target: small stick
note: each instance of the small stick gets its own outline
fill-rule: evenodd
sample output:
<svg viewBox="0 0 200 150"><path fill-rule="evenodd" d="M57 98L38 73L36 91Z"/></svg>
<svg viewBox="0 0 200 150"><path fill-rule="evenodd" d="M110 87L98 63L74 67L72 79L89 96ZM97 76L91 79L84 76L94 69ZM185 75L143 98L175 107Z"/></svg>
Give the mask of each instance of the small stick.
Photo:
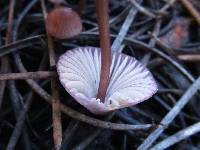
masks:
<svg viewBox="0 0 200 150"><path fill-rule="evenodd" d="M61 148L62 138L62 132L61 115L60 107L59 94L59 89L58 85L57 78L53 77L55 78L51 78L51 82L52 98L52 110L53 128L53 136L55 147L56 150L59 150ZM54 47L53 39L47 31L46 29L47 38L49 53L50 66L51 68L55 68L56 66L55 56ZM43 13L44 19L46 22L47 15L46 8L44 0L41 0L41 5Z"/></svg>
<svg viewBox="0 0 200 150"><path fill-rule="evenodd" d="M200 25L200 14L194 7L191 3L191 2L188 1L190 0L180 0L181 2L184 6L194 18L195 18L199 25Z"/></svg>
<svg viewBox="0 0 200 150"><path fill-rule="evenodd" d="M68 126L64 132L63 134L63 138L62 143L61 150L65 150L68 149L68 145L72 139L76 132L80 126L80 125L79 121L72 119L72 122L71 120Z"/></svg>
<svg viewBox="0 0 200 150"><path fill-rule="evenodd" d="M38 72L34 72L18 73L12 73L0 74L0 80L17 80L32 79L44 79L55 76L56 74L55 72L49 71L36 71Z"/></svg>
<svg viewBox="0 0 200 150"><path fill-rule="evenodd" d="M138 2L135 1L137 0L129 0L140 12L151 18L156 18L157 16L145 8L141 6Z"/></svg>
<svg viewBox="0 0 200 150"><path fill-rule="evenodd" d="M14 129L12 134L10 137L7 147L8 150L14 149L18 141L20 135L22 134L22 139L24 143L24 148L26 149L30 149L31 146L29 137L26 129L27 129L25 125L22 129L23 124L25 123L20 124L22 125L22 127L16 125L18 124L17 122L20 121L25 120L20 117L21 113L21 106L20 99L21 95L17 89L14 81L9 81L8 83L8 87L10 91L10 98L12 101L13 106L16 117L16 122L17 120L16 124L15 124L17 128ZM16 21L12 31L13 37L13 41L16 41L17 37L17 33L19 25L20 25L21 21L34 4L38 1L36 0L32 0L24 9L19 15L19 16ZM28 102L31 96L26 100L25 106L23 103L23 110L22 110L23 112L25 108L26 110L26 105ZM13 44L8 43L10 44L5 45L5 47L8 46L8 47ZM17 49L17 47L13 47L13 49ZM24 115L24 119L26 116L27 115ZM4 47L3 50L5 50ZM18 96L19 94L20 96Z"/></svg>
<svg viewBox="0 0 200 150"><path fill-rule="evenodd" d="M170 124L181 111L184 107L189 101L196 93L200 88L200 76L190 87L180 99L176 104L167 114L162 120L160 123L161 125L147 137L144 141L138 148L138 150L145 150L149 149L149 148L153 143L163 132L166 128L166 127L170 125Z"/></svg>
<svg viewBox="0 0 200 150"><path fill-rule="evenodd" d="M2 57L12 52L18 51L20 49L27 48L25 47L33 46L33 45L38 43L42 43L41 37L42 39L43 35L37 35L35 36L34 36L23 39L16 41L13 42L6 45L1 46L0 49L0 57Z"/></svg>
<svg viewBox="0 0 200 150"><path fill-rule="evenodd" d="M87 146L91 144L95 139L96 138L100 135L103 130L104 129L98 129L94 131L90 134L90 135L81 142L75 146L72 150L83 150L87 148ZM104 120L111 120L115 114L115 112L108 114L108 116L106 116Z"/></svg>
<svg viewBox="0 0 200 150"><path fill-rule="evenodd" d="M82 150L86 149L87 146L96 138L97 138L97 137L102 131L102 129L98 129L94 131L86 138L80 143L73 148L72 150Z"/></svg>
<svg viewBox="0 0 200 150"><path fill-rule="evenodd" d="M159 18L156 22L153 32L153 34L157 37L160 31L160 27L162 22ZM142 62L143 64L147 65L150 59L151 55L150 51L149 53L148 53L143 57ZM149 46L151 47L155 47L156 41L154 38L151 38L149 42Z"/></svg>
<svg viewBox="0 0 200 150"><path fill-rule="evenodd" d="M173 5L177 0L165 0L166 4L160 9L160 12L164 12L165 11Z"/></svg>
<svg viewBox="0 0 200 150"><path fill-rule="evenodd" d="M195 62L200 62L200 54L186 54L184 55L178 55L178 58L184 61Z"/></svg>
<svg viewBox="0 0 200 150"><path fill-rule="evenodd" d="M96 0L96 7L97 19L99 28L100 36L101 57L101 70L99 87L98 92L97 98L99 98L101 102L104 102L107 89L109 82L110 69L111 61L111 51L109 29L109 25L108 6L108 0Z"/></svg>
<svg viewBox="0 0 200 150"><path fill-rule="evenodd" d="M12 30L13 24L14 12L14 8L16 1L14 0L10 0L9 7L8 23L7 31L6 32L6 36L5 43L6 45L10 43L12 39ZM1 67L0 71L4 73L8 72L10 67L9 61L7 57L3 57L1 60ZM0 81L0 109L2 104L6 83L6 81L2 81L1 83Z"/></svg>
<svg viewBox="0 0 200 150"><path fill-rule="evenodd" d="M171 55L175 55L174 51L170 48L169 47L169 46L162 42L156 35L151 32L148 32L152 38L154 38L156 43L161 47L164 49L162 50L164 50Z"/></svg>
<svg viewBox="0 0 200 150"><path fill-rule="evenodd" d="M128 6L119 14L119 15L109 20L110 27L111 26L112 26L116 24L117 23L122 20L122 19L127 13L130 9L132 7ZM93 32L98 30L98 28L96 27L93 28L86 31L89 32Z"/></svg>
<svg viewBox="0 0 200 150"><path fill-rule="evenodd" d="M139 10L135 9L135 6L131 6L133 7L130 9L128 14L118 34L118 35L114 41L112 45L112 51L115 52L119 52L119 48L120 48L123 41L125 37L128 32L128 31L131 26L132 22L133 22L138 11ZM142 1L144 0L140 0L139 5Z"/></svg>
<svg viewBox="0 0 200 150"><path fill-rule="evenodd" d="M173 135L169 137L157 144L152 148L149 150L161 150L166 149L171 146L193 135L198 133L199 131L200 133L200 122L196 123L195 124L188 127L182 130L181 130Z"/></svg>
<svg viewBox="0 0 200 150"><path fill-rule="evenodd" d="M19 112L19 116L18 116L16 124L13 133L12 131L11 139L10 137L9 142L7 146L6 150L12 150L14 149L16 145L20 135L21 135L21 131L22 131L25 124L24 124L26 117L25 117L30 107L32 100L32 93L28 98L24 106L24 109Z"/></svg>
<svg viewBox="0 0 200 150"><path fill-rule="evenodd" d="M183 61L188 62L200 62L200 55L190 54L186 54L182 55L176 55L177 58ZM152 60L147 64L147 66L149 69L153 69L154 68L162 65L166 63L165 60L164 60L161 58L156 58Z"/></svg>
<svg viewBox="0 0 200 150"><path fill-rule="evenodd" d="M24 109L20 111L19 115L16 121L15 127L9 140L9 142L8 146L11 147L15 147L17 143L22 132L24 125L26 128L25 124L25 120L27 119L25 119L32 103L33 93L33 91L31 91L28 95L26 101L24 105ZM43 60L44 62L45 58L44 56L43 59L40 64L39 68L38 68L39 70L44 69L44 65L45 67Z"/></svg>

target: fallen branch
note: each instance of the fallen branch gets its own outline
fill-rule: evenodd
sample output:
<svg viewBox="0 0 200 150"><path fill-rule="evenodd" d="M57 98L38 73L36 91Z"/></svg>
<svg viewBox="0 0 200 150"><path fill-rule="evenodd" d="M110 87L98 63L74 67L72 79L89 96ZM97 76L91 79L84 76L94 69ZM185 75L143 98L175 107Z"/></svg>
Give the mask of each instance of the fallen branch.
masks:
<svg viewBox="0 0 200 150"><path fill-rule="evenodd" d="M200 76L191 86L185 93L181 98L176 104L167 114L162 120L160 123L159 127L148 136L145 140L138 148L138 150L145 150L149 149L149 148L157 139L170 124L181 111L184 107L189 101L196 93L200 88Z"/></svg>
<svg viewBox="0 0 200 150"><path fill-rule="evenodd" d="M60 108L59 91L58 82L56 77L52 77L54 78L51 78L51 89L52 95L51 99L52 105L52 111L53 129L53 138L54 142L55 150L60 150L62 141L62 131L61 114ZM55 54L54 47L54 43L52 35L51 37L47 30L47 28L45 25L46 29L46 33L48 46L49 56L50 67L53 68L57 67L56 66ZM40 0L41 4L41 6L45 23L46 25L47 15L47 14L45 2L44 0Z"/></svg>
<svg viewBox="0 0 200 150"><path fill-rule="evenodd" d="M52 71L38 71L36 72L17 73L12 73L0 74L0 81L3 80L18 80L33 79L47 79L47 78L56 76L56 73Z"/></svg>
<svg viewBox="0 0 200 150"><path fill-rule="evenodd" d="M138 11L137 8L136 10L134 5L130 10L120 30L118 34L118 35L114 41L112 45L112 48L111 48L113 52L119 52L120 47L130 27L135 18L136 15ZM141 1L137 4L139 4L144 0L139 0Z"/></svg>
<svg viewBox="0 0 200 150"><path fill-rule="evenodd" d="M200 26L200 14L194 7L191 3L191 2L188 1L190 0L180 0L181 2L184 6L195 19L198 23Z"/></svg>
<svg viewBox="0 0 200 150"><path fill-rule="evenodd" d="M197 123L182 130L171 136L157 144L152 148L150 149L153 150L161 150L166 149L171 146L193 135L198 133L199 131L200 133L200 122Z"/></svg>

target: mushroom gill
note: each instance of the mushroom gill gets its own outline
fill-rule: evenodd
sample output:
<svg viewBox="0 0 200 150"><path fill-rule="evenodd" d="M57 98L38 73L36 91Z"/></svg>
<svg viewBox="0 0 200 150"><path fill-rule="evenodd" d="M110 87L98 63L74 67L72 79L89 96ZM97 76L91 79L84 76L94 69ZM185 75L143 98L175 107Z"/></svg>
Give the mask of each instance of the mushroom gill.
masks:
<svg viewBox="0 0 200 150"><path fill-rule="evenodd" d="M149 70L136 59L127 55L120 53L112 53L112 61L110 71L110 79L105 98L104 103L99 99L96 98L98 93L98 88L100 79L101 61L101 52L99 48L93 47L79 47L68 51L61 56L57 64L57 69L59 77L61 83L67 91L73 98L90 111L95 114L102 114L118 109L134 105L139 103L151 97L157 90L157 86L155 81L152 75Z"/></svg>

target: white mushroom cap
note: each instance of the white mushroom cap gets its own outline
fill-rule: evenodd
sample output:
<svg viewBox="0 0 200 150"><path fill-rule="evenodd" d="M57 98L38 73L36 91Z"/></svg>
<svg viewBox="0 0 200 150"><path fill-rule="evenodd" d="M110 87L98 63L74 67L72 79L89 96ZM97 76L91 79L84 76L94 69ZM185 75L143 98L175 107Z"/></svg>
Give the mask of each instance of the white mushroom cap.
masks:
<svg viewBox="0 0 200 150"><path fill-rule="evenodd" d="M118 109L134 105L146 100L156 93L157 89L156 83L152 75L147 68L134 58L124 54L118 53L112 53L112 62L110 70L110 80L105 99L105 102L103 103L98 99L96 99L100 79L101 61L101 53L99 48L91 47L80 47L68 51L61 56L57 64L57 69L59 76L60 82L71 96L82 105L90 111L95 114L102 114Z"/></svg>

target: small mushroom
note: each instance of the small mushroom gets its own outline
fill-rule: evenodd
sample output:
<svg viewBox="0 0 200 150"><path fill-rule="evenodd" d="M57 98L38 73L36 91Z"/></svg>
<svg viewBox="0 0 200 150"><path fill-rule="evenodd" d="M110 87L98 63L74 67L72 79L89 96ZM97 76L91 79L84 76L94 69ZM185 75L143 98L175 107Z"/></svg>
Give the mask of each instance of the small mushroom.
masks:
<svg viewBox="0 0 200 150"><path fill-rule="evenodd" d="M62 85L73 98L90 111L95 114L104 114L111 111L122 108L131 106L139 103L151 97L157 90L157 86L155 81L152 75L149 70L136 59L127 55L120 53L112 53L112 61L110 69L109 83L104 100L97 99L98 89L99 84L100 80L101 62L101 52L99 48L91 47L78 47L63 54L59 59L57 66L58 75Z"/></svg>
<svg viewBox="0 0 200 150"><path fill-rule="evenodd" d="M70 8L64 7L60 7L56 8L47 14L46 25L47 30L50 35L59 39L65 39L73 37L77 35L81 32L82 28L82 25L81 20L78 14Z"/></svg>

